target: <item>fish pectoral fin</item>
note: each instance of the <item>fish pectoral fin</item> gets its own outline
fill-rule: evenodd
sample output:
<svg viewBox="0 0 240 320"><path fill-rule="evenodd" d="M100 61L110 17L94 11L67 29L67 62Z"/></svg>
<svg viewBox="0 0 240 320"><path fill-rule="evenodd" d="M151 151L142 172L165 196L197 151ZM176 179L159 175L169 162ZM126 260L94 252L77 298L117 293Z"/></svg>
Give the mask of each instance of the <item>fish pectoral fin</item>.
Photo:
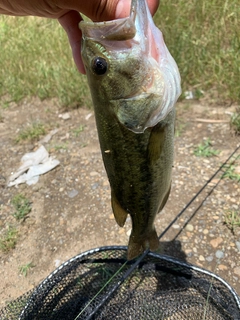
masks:
<svg viewBox="0 0 240 320"><path fill-rule="evenodd" d="M117 223L120 227L123 227L127 218L128 213L122 208L115 196L113 192L111 194L111 200L112 208L114 215L115 219Z"/></svg>
<svg viewBox="0 0 240 320"><path fill-rule="evenodd" d="M135 236L131 234L129 241L127 255L127 259L130 260L134 259L142 253L143 253L145 249L149 248L150 250L155 251L159 249L159 240L155 229L154 229L150 232L149 232L143 236L139 237Z"/></svg>
<svg viewBox="0 0 240 320"><path fill-rule="evenodd" d="M159 159L162 153L164 142L166 138L166 133L165 131L166 127L161 127L159 124L152 129L151 134L149 139L148 148L148 157L150 161L150 162L153 166Z"/></svg>

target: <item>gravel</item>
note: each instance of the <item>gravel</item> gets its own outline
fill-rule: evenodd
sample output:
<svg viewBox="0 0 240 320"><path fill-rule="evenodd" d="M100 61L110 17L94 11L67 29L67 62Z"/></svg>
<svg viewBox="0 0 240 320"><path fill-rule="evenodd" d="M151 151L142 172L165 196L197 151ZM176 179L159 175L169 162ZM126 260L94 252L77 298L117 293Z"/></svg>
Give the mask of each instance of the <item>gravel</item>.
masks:
<svg viewBox="0 0 240 320"><path fill-rule="evenodd" d="M0 280L2 289L0 293L0 306L10 300L33 288L61 263L81 252L104 245L127 245L131 229L131 221L129 217L123 229L117 226L111 208L109 185L101 158L94 117L87 109L68 110L68 119L59 118L59 114L65 114L54 101L40 101L35 99L18 105L13 105L1 112L3 120L0 124L0 238L8 229L9 225L14 225L18 232L16 247L7 253L0 252ZM173 171L172 190L168 201L162 212L157 215L155 223L158 234L162 233L179 213L184 212L161 239L162 252L207 269L221 276L240 294L240 228L236 227L234 232L225 224L225 214L234 209L240 216L240 183L235 180L220 179L222 172L219 173L187 209L183 209L215 172L236 147L240 143L240 139L232 134L229 123L215 123L214 119L226 121L230 117L225 114L226 107L197 105L184 102L177 107L178 113L176 126L178 134L175 141L175 161ZM9 175L19 166L19 161L24 154L38 147L38 142L27 142L16 145L13 140L20 128L33 121L42 121L50 133L57 126L58 130L45 146L53 156L60 160L60 166L47 174L40 177L40 181L34 186L21 185L17 188L4 188ZM13 216L14 210L10 200L18 193L24 194L32 203L32 211L24 222L18 223ZM214 148L220 150L218 156L207 158L196 157L192 151L206 138L214 142ZM34 265L26 278L19 274L19 267L30 262ZM206 118L213 123L198 123L195 118ZM84 129L77 138L73 132L82 125ZM239 157L235 162L236 167L240 166Z"/></svg>

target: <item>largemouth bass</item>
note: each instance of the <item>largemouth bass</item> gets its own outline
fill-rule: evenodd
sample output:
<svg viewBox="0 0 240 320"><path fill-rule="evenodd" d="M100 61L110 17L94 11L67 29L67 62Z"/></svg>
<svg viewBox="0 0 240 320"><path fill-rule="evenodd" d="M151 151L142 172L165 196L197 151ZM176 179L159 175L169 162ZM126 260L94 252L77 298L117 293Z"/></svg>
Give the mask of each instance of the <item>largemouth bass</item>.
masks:
<svg viewBox="0 0 240 320"><path fill-rule="evenodd" d="M83 35L82 48L82 56L91 92L95 112L97 128L103 160L111 188L111 199L114 216L119 226L124 226L128 214L130 214L132 222L132 231L129 239L128 250L128 259L134 259L148 247L152 250L157 250L159 246L159 241L154 225L155 216L164 206L170 193L174 146L174 128L175 114L174 105L181 92L179 71L176 64L165 45L161 32L155 26L145 0L132 0L130 16L127 18L98 23L88 22L81 22L80 26Z"/></svg>

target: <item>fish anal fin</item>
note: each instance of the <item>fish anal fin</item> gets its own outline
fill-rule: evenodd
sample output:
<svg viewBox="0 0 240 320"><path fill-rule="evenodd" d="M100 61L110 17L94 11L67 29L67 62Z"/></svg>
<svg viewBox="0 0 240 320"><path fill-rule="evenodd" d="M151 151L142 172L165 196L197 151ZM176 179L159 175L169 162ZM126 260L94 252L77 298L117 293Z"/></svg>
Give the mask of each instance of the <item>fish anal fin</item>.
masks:
<svg viewBox="0 0 240 320"><path fill-rule="evenodd" d="M169 189L167 192L159 208L158 212L160 212L164 207L167 201L170 194L171 188L171 183Z"/></svg>
<svg viewBox="0 0 240 320"><path fill-rule="evenodd" d="M155 251L159 249L160 243L159 245L159 240L155 229L153 229L153 230L147 233L143 236L139 237L131 234L129 241L127 255L127 260L131 260L135 258L145 251L145 249L149 248L150 250Z"/></svg>
<svg viewBox="0 0 240 320"><path fill-rule="evenodd" d="M127 218L128 213L122 208L115 196L113 192L112 191L111 197L112 211L113 209L114 216L117 223L120 227L123 227Z"/></svg>

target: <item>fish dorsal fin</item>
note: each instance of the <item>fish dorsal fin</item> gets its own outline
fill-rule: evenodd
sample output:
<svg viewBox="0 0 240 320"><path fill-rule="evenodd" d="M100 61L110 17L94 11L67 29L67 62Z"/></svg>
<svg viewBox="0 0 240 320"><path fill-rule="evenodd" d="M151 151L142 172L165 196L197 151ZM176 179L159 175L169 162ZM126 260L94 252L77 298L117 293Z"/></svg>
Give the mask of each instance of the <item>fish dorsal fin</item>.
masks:
<svg viewBox="0 0 240 320"><path fill-rule="evenodd" d="M111 198L112 208L114 215L116 221L120 227L123 227L125 223L128 213L123 209L116 198L112 190L111 194Z"/></svg>

